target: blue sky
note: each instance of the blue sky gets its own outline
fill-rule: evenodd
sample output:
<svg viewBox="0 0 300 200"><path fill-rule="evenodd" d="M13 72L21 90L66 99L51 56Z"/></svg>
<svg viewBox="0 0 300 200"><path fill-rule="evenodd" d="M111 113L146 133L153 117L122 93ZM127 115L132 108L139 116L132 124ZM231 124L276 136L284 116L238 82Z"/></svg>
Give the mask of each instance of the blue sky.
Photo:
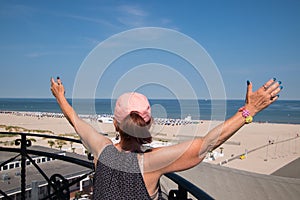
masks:
<svg viewBox="0 0 300 200"><path fill-rule="evenodd" d="M209 54L217 66L223 80L227 99L244 99L246 80L252 81L255 88L259 87L269 78L276 77L283 82L284 89L281 94L281 99L291 99L300 100L299 84L300 66L300 1L284 0L280 1L276 0L198 1L87 1L80 0L48 1L24 1L2 0L0 4L0 65L1 69L0 88L0 98L16 97L21 98L48 98L52 96L49 87L49 78L59 76L63 79L67 93L67 97L72 97L73 86L78 72L84 60L97 45L115 34L135 28L148 27L159 27L175 30L188 36L200 44ZM190 67L181 60L166 53L147 51L132 53L119 59L114 65L132 67L153 62L165 64L180 71L176 65L181 62L182 72L191 83L196 95L200 98L209 98L209 92L202 79L198 81ZM118 67L112 68L107 72L105 81L100 82L95 95L98 98L111 96L111 90L119 79L108 77L121 72ZM166 88L146 85L141 88L148 91L150 98L171 98L175 96ZM148 72L154 75L159 72ZM182 85L178 80L175 84Z"/></svg>

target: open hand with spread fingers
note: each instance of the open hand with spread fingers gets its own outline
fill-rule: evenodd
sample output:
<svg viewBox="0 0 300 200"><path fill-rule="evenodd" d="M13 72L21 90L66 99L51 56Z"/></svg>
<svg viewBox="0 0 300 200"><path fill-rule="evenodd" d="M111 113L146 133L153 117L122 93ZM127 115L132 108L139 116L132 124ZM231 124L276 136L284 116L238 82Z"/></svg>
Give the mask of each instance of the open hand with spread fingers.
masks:
<svg viewBox="0 0 300 200"><path fill-rule="evenodd" d="M250 111L252 116L256 115L257 113L266 108L271 104L276 101L279 97L279 95L280 91L284 88L281 86L281 81L276 81L276 77L268 81L262 86L257 90L253 92L252 89L253 86L251 82L247 80L247 92L246 97L245 108Z"/></svg>

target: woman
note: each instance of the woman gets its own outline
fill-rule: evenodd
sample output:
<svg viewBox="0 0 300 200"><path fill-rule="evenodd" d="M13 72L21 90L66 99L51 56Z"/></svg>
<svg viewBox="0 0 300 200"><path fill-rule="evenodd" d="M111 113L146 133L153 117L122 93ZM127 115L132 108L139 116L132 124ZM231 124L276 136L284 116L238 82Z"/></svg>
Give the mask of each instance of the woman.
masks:
<svg viewBox="0 0 300 200"><path fill-rule="evenodd" d="M228 139L247 123L251 123L254 116L259 112L277 100L282 87L280 81L277 82L275 78L268 81L254 93L252 90L252 83L247 80L247 91L245 105L240 109L230 118L210 131L203 137L171 146L151 149L151 151L143 152L141 148L143 144L151 142L151 137L149 130L152 121L151 110L148 100L144 95L137 93L126 93L118 98L114 112L114 125L116 130L120 135L120 142L114 146L111 140L100 134L87 123L80 119L76 113L67 101L64 95L65 91L61 81L58 77L56 81L52 77L51 82L51 90L57 101L63 113L80 137L83 143L95 157L94 163L96 168L94 186L94 199L159 199L159 180L162 175L167 173L186 170L199 164L205 157L206 153L215 149Z"/></svg>

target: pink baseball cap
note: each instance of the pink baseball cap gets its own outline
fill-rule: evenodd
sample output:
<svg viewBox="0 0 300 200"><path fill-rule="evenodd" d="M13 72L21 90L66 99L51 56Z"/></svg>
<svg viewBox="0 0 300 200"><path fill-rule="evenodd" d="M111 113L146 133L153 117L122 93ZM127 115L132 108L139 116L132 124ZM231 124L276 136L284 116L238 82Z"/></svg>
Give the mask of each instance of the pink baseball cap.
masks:
<svg viewBox="0 0 300 200"><path fill-rule="evenodd" d="M138 113L144 120L146 122L148 122L151 118L151 108L148 100L147 97L141 94L136 92L131 92L133 93L125 93L123 94L117 99L115 108L114 113L114 117L120 124L125 118L125 117L129 115L130 113L134 111Z"/></svg>

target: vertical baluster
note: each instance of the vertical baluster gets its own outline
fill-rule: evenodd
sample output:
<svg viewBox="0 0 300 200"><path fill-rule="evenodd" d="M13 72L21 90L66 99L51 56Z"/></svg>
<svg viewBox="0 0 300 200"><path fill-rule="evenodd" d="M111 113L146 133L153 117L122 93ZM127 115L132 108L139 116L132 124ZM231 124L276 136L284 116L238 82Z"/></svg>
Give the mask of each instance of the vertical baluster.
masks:
<svg viewBox="0 0 300 200"><path fill-rule="evenodd" d="M26 136L27 135L23 134L21 136L21 199L24 200L26 199L26 194L25 196L26 190L26 149L27 145Z"/></svg>
<svg viewBox="0 0 300 200"><path fill-rule="evenodd" d="M31 146L31 142L29 139L27 142L26 138L26 134L21 134L21 139L17 139L15 142L15 145L21 145L21 164L21 200L25 200L26 198L26 163L27 151L27 147Z"/></svg>
<svg viewBox="0 0 300 200"><path fill-rule="evenodd" d="M179 184L178 191L179 191L178 194L178 199L182 200L186 200L187 198L187 190L186 190L181 186Z"/></svg>

